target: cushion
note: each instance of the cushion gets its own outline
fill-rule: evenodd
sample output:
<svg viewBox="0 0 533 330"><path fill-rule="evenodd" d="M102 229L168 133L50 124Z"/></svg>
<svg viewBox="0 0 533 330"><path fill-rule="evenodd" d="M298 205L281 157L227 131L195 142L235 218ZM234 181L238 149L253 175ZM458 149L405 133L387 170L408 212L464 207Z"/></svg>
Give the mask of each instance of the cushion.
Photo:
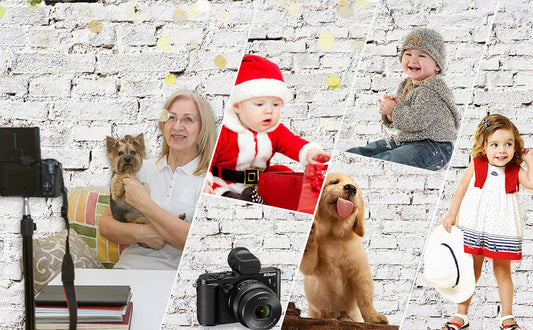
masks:
<svg viewBox="0 0 533 330"><path fill-rule="evenodd" d="M98 258L106 268L112 268L119 258L120 253L130 244L117 244L109 241L104 237L100 233L98 225L99 219L103 212L109 207L110 199L109 192L103 192L93 188L77 188L69 191L68 206L68 217L71 228L75 230L80 236L94 251Z"/></svg>
<svg viewBox="0 0 533 330"><path fill-rule="evenodd" d="M65 247L67 230L65 229L57 233L44 237L33 240L34 258L34 267L35 293L39 292L43 287L61 272L62 261L65 253ZM96 256L94 251L87 245L73 229L71 229L69 241L70 243L70 253L72 257L75 268L105 268Z"/></svg>

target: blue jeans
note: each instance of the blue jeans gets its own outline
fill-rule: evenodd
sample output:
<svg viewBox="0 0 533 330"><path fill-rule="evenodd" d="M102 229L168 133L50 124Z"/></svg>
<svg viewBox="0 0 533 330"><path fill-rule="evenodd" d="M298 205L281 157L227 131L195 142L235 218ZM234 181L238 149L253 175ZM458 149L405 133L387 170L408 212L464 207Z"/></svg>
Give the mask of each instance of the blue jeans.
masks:
<svg viewBox="0 0 533 330"><path fill-rule="evenodd" d="M438 142L426 139L426 140L407 142L402 142L398 144L392 139L381 139L383 140L374 141L363 147L356 147L348 149L347 152L380 159L398 163L435 171L444 167L450 160L453 150L453 144L450 142Z"/></svg>

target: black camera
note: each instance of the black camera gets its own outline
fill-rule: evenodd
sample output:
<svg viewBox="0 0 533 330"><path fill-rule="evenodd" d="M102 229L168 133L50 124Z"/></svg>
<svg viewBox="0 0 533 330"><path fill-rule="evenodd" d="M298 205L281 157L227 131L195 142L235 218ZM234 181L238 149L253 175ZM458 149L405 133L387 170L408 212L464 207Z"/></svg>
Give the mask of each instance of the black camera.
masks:
<svg viewBox="0 0 533 330"><path fill-rule="evenodd" d="M0 196L44 197L57 197L61 195L61 184L60 180L61 172L61 164L53 159L47 159L41 160L40 149L40 136L38 127L23 128L8 128L4 127L0 129Z"/></svg>
<svg viewBox="0 0 533 330"><path fill-rule="evenodd" d="M277 267L268 267L262 268L259 260L247 249L243 247L236 247L228 254L228 263L233 271L214 273L208 273L200 275L196 282L197 298L197 317L200 324L206 326L238 322L251 329L269 329L275 326L281 317L280 290L281 271Z"/></svg>

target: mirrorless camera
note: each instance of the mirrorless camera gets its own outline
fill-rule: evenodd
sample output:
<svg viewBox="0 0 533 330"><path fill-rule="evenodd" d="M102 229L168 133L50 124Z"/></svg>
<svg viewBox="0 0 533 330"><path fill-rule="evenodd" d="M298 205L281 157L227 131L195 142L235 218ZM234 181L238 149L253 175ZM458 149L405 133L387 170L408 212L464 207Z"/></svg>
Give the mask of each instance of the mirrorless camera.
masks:
<svg viewBox="0 0 533 330"><path fill-rule="evenodd" d="M236 247L228 254L228 263L233 271L214 273L208 273L200 275L196 282L197 298L197 317L200 324L206 326L238 322L251 329L269 329L275 326L281 316L280 289L281 272L279 268L273 267L262 268L259 260L247 249L243 247Z"/></svg>
<svg viewBox="0 0 533 330"><path fill-rule="evenodd" d="M33 127L25 128L3 127L0 130L0 196L43 197L57 197L61 195L61 184L60 180L61 172L61 164L53 159L47 159L41 160L39 127Z"/></svg>

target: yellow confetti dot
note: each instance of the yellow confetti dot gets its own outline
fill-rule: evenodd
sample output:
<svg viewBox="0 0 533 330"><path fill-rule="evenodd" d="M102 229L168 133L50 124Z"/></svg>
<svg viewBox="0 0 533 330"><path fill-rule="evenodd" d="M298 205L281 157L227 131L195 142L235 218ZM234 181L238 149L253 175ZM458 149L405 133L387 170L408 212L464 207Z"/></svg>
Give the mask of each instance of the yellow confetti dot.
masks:
<svg viewBox="0 0 533 330"><path fill-rule="evenodd" d="M198 43L196 40L189 40L186 45L186 50L191 52L197 50L199 48L199 44Z"/></svg>
<svg viewBox="0 0 533 330"><path fill-rule="evenodd" d="M220 55L218 56L216 56L214 60L215 65L219 68L223 68L226 67L227 63L227 61L225 57Z"/></svg>
<svg viewBox="0 0 533 330"><path fill-rule="evenodd" d="M288 11L289 14L294 17L298 17L302 15L303 11L303 5L297 1L289 6Z"/></svg>
<svg viewBox="0 0 533 330"><path fill-rule="evenodd" d="M165 76L164 80L167 85L171 86L175 84L177 80L176 76L170 73Z"/></svg>
<svg viewBox="0 0 533 330"><path fill-rule="evenodd" d="M126 8L126 14L129 18L133 18L134 14L135 14L140 11L140 10L137 5L128 5Z"/></svg>
<svg viewBox="0 0 533 330"><path fill-rule="evenodd" d="M189 8L189 15L193 17L196 17L200 15L200 12L197 7L193 6Z"/></svg>
<svg viewBox="0 0 533 330"><path fill-rule="evenodd" d="M296 2L296 0L280 0L280 4L283 8L288 9L290 5Z"/></svg>
<svg viewBox="0 0 533 330"><path fill-rule="evenodd" d="M349 0L339 0L338 5L340 8L344 7L348 7L350 5Z"/></svg>
<svg viewBox="0 0 533 330"><path fill-rule="evenodd" d="M333 130L334 129L333 122L331 118L320 118L318 122L318 130L322 132L327 131Z"/></svg>
<svg viewBox="0 0 533 330"><path fill-rule="evenodd" d="M165 36L162 36L158 39L157 44L157 48L162 52L166 52L170 50L172 42L171 42L170 38L169 38Z"/></svg>
<svg viewBox="0 0 533 330"><path fill-rule="evenodd" d="M28 0L27 4L30 9L38 9L41 5L41 0Z"/></svg>
<svg viewBox="0 0 533 330"><path fill-rule="evenodd" d="M140 24L144 22L145 18L144 14L140 11L133 14L132 18L132 22L135 24Z"/></svg>
<svg viewBox="0 0 533 330"><path fill-rule="evenodd" d="M368 0L356 0L356 5L361 8L366 8L368 5Z"/></svg>
<svg viewBox="0 0 533 330"><path fill-rule="evenodd" d="M38 47L44 49L46 49L50 47L50 40L47 38L43 38L38 41Z"/></svg>
<svg viewBox="0 0 533 330"><path fill-rule="evenodd" d="M334 89L338 89L341 85L341 80L339 77L335 76L329 76L327 79L327 84L329 88Z"/></svg>
<svg viewBox="0 0 533 330"><path fill-rule="evenodd" d="M363 50L366 40L364 37L357 37L353 40L352 44L352 48L357 52L361 52Z"/></svg>
<svg viewBox="0 0 533 330"><path fill-rule="evenodd" d="M341 18L347 18L353 15L353 8L352 6L349 6L345 7L339 7L339 10L338 8L337 12Z"/></svg>
<svg viewBox="0 0 533 330"><path fill-rule="evenodd" d="M209 11L210 7L210 5L208 1L206 0L198 0L196 3L196 8L197 8L199 12L204 12Z"/></svg>
<svg viewBox="0 0 533 330"><path fill-rule="evenodd" d="M178 24L183 22L186 20L186 16L183 10L184 9L179 8L174 11L173 16L174 23Z"/></svg>
<svg viewBox="0 0 533 330"><path fill-rule="evenodd" d="M88 24L88 30L94 33L100 33L103 29L103 25L99 20L93 19Z"/></svg>
<svg viewBox="0 0 533 330"><path fill-rule="evenodd" d="M228 21L229 17L229 13L225 10L222 10L217 13L217 20L222 23Z"/></svg>
<svg viewBox="0 0 533 330"><path fill-rule="evenodd" d="M2 5L0 5L0 18L1 18L5 15L6 11L5 7Z"/></svg>
<svg viewBox="0 0 533 330"><path fill-rule="evenodd" d="M321 33L320 37L319 35L318 43L321 48L325 50L331 49L333 46L335 41L335 37L334 36L331 32L327 31L322 33Z"/></svg>
<svg viewBox="0 0 533 330"><path fill-rule="evenodd" d="M275 44L271 44L273 45L269 45L267 51L268 55L272 57L278 55L279 51L278 46Z"/></svg>

